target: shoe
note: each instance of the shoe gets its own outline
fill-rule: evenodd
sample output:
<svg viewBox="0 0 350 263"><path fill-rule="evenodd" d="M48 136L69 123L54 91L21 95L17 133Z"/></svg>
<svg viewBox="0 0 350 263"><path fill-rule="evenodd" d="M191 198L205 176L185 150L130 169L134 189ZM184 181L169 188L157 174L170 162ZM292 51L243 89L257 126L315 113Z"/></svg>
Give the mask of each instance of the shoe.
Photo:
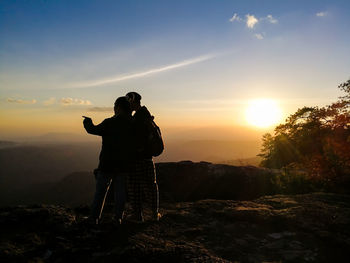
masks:
<svg viewBox="0 0 350 263"><path fill-rule="evenodd" d="M140 214L139 212L136 216L136 221L143 222L144 222L144 219L142 211Z"/></svg>
<svg viewBox="0 0 350 263"><path fill-rule="evenodd" d="M144 219L142 210L141 210L137 212L136 212L135 216L135 220L139 222L144 222Z"/></svg>
<svg viewBox="0 0 350 263"><path fill-rule="evenodd" d="M159 213L155 213L152 218L154 220L152 221L157 221L158 222L162 216L161 213L157 212Z"/></svg>
<svg viewBox="0 0 350 263"><path fill-rule="evenodd" d="M114 226L118 227L122 225L123 221L121 218L113 218L112 223Z"/></svg>
<svg viewBox="0 0 350 263"><path fill-rule="evenodd" d="M112 221L114 225L121 225L122 224L124 220L123 221L124 217L123 216L121 217L115 215L114 217L113 215Z"/></svg>

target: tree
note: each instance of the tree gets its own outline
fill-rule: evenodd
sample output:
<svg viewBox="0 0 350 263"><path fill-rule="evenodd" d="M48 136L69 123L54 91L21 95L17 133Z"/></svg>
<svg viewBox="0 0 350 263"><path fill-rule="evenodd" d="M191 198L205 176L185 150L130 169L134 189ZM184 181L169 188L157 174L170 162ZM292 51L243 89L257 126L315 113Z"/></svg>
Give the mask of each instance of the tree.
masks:
<svg viewBox="0 0 350 263"><path fill-rule="evenodd" d="M262 159L261 165L265 167L276 168L280 168L293 166L306 171L311 177L330 181L337 177L350 176L350 80L348 80L337 87L345 92L345 96L339 98L337 102L325 107L303 107L287 118L286 122L277 126L274 131L274 135L266 134L262 137L263 143L261 151L259 155Z"/></svg>

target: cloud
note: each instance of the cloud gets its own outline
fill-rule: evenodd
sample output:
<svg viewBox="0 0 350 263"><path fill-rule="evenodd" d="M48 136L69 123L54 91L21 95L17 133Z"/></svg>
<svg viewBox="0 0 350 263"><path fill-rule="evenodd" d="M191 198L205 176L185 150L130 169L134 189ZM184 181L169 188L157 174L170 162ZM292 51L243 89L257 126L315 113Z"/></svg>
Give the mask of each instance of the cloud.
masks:
<svg viewBox="0 0 350 263"><path fill-rule="evenodd" d="M256 24L257 24L259 20L253 15L247 14L246 17L246 23L247 27L253 29Z"/></svg>
<svg viewBox="0 0 350 263"><path fill-rule="evenodd" d="M233 13L235 14L228 20L231 22L237 21L240 22L242 20L238 15L237 13Z"/></svg>
<svg viewBox="0 0 350 263"><path fill-rule="evenodd" d="M316 13L316 16L319 17L324 17L328 15L328 12L322 11L324 12L320 12Z"/></svg>
<svg viewBox="0 0 350 263"><path fill-rule="evenodd" d="M47 100L43 101L43 104L46 106L52 105L56 103L56 98L52 97Z"/></svg>
<svg viewBox="0 0 350 263"><path fill-rule="evenodd" d="M258 22L259 24L259 21L266 21L272 24L277 24L278 22L279 21L270 14L269 13L266 17L258 18L254 15L253 15L248 14L244 16L246 17L245 22L247 27L253 29ZM242 19L237 13L233 13L235 14L228 20L231 22L238 21L238 22L242 21Z"/></svg>
<svg viewBox="0 0 350 263"><path fill-rule="evenodd" d="M34 99L30 100L17 99L7 98L7 102L11 103L26 104L34 104L38 101Z"/></svg>
<svg viewBox="0 0 350 263"><path fill-rule="evenodd" d="M263 35L259 33L255 34L254 33L254 37L260 40L264 39Z"/></svg>
<svg viewBox="0 0 350 263"><path fill-rule="evenodd" d="M167 65L162 67L150 69L142 72L126 74L126 75L113 76L109 78L102 79L89 82L79 83L74 84L71 86L77 88L92 87L99 86L107 84L114 83L127 80L132 79L140 78L159 73L187 66L205 61L213 58L217 56L216 55L212 55L208 54L210 55L206 55L186 60L173 64Z"/></svg>
<svg viewBox="0 0 350 263"><path fill-rule="evenodd" d="M89 108L88 111L91 112L113 112L113 107L91 107L93 108Z"/></svg>
<svg viewBox="0 0 350 263"><path fill-rule="evenodd" d="M245 16L245 20L244 20L247 27L254 30L256 25L260 22L270 23L273 24L277 24L278 22L279 21L270 14L264 17L258 18L254 15L246 14ZM233 13L235 14L228 20L231 22L238 21L238 22L242 21L242 20L237 13ZM252 35L257 39L260 40L264 39L264 35L260 33L256 33Z"/></svg>
<svg viewBox="0 0 350 263"><path fill-rule="evenodd" d="M92 104L89 100L75 99L71 98L67 97L69 98L62 98L60 101L61 105L67 106L74 105L92 105Z"/></svg>
<svg viewBox="0 0 350 263"><path fill-rule="evenodd" d="M270 15L267 15L266 18L267 21L273 24L279 23L278 22L278 20L272 17L274 16Z"/></svg>

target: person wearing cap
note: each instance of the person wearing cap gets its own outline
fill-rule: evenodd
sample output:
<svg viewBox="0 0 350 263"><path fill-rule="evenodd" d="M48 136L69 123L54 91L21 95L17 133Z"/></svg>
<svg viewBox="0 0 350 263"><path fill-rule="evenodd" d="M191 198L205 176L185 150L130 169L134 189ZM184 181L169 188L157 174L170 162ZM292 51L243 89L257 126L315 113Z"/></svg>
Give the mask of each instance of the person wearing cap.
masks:
<svg viewBox="0 0 350 263"><path fill-rule="evenodd" d="M115 215L117 223L121 223L126 200L126 181L133 150L130 147L129 142L133 140L132 136L131 107L129 102L126 97L120 97L115 101L114 108L115 115L106 119L97 125L94 125L91 118L85 117L83 123L84 127L88 133L102 137L102 146L99 158L99 163L98 167L95 171L96 185L96 189L91 208L91 214L89 218L94 224L98 224L101 218L102 213L105 200L110 186L113 184L115 207Z"/></svg>
<svg viewBox="0 0 350 263"><path fill-rule="evenodd" d="M147 142L148 132L146 122L151 120L153 118L148 110L145 106L141 106L141 95L136 92L128 92L126 96L131 106L132 111L135 111L132 120L135 139L134 143L133 166L128 176L128 196L132 207L136 216L136 220L143 221L143 208L145 204L150 202L152 211L153 220L157 221L160 219L159 206L159 193L154 163L152 158L152 154L147 150Z"/></svg>

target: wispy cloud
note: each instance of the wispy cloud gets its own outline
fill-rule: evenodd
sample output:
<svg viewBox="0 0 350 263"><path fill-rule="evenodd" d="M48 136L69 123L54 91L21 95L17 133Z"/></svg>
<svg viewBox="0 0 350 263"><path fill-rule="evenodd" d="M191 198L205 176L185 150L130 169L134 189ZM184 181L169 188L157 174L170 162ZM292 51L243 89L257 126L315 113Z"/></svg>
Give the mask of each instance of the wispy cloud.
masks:
<svg viewBox="0 0 350 263"><path fill-rule="evenodd" d="M113 110L113 108L111 107L91 107L93 108L89 108L88 111L91 112L112 112Z"/></svg>
<svg viewBox="0 0 350 263"><path fill-rule="evenodd" d="M246 17L246 23L247 27L253 29L256 24L257 24L259 20L253 15L247 14Z"/></svg>
<svg viewBox="0 0 350 263"><path fill-rule="evenodd" d="M34 99L30 100L17 99L7 98L7 102L11 103L26 104L34 104L38 101Z"/></svg>
<svg viewBox="0 0 350 263"><path fill-rule="evenodd" d="M140 78L159 73L172 70L175 69L180 68L205 61L213 58L217 56L216 55L210 54L186 60L173 64L167 65L162 67L150 69L142 72L126 74L127 75L119 75L112 77L88 82L80 83L76 83L72 85L72 87L79 88L89 87L100 86L107 84L133 79Z"/></svg>
<svg viewBox="0 0 350 263"><path fill-rule="evenodd" d="M267 15L265 19L269 22L273 24L279 23L278 22L278 20L274 18L270 13L269 15Z"/></svg>
<svg viewBox="0 0 350 263"><path fill-rule="evenodd" d="M255 34L254 33L254 37L260 40L264 39L263 35L259 33Z"/></svg>
<svg viewBox="0 0 350 263"><path fill-rule="evenodd" d="M275 18L270 14L269 14L265 17L258 18L254 15L246 14L245 17L245 22L247 27L252 29L261 21L266 21L272 24L277 24L278 22L279 21ZM239 22L243 20L237 13L233 13L235 14L228 20L231 22L235 22L235 21Z"/></svg>
<svg viewBox="0 0 350 263"><path fill-rule="evenodd" d="M43 104L46 106L49 106L55 104L56 102L56 98L52 97L44 101L43 100Z"/></svg>
<svg viewBox="0 0 350 263"><path fill-rule="evenodd" d="M92 103L88 100L69 98L70 97L66 98L62 98L60 101L60 104L65 106L76 105L92 105Z"/></svg>
<svg viewBox="0 0 350 263"><path fill-rule="evenodd" d="M235 13L233 13L235 14L228 20L231 22L238 21L239 22L243 20L237 15L239 14Z"/></svg>
<svg viewBox="0 0 350 263"><path fill-rule="evenodd" d="M328 15L328 12L324 11L322 12L320 12L316 13L316 16L319 17L324 17Z"/></svg>

